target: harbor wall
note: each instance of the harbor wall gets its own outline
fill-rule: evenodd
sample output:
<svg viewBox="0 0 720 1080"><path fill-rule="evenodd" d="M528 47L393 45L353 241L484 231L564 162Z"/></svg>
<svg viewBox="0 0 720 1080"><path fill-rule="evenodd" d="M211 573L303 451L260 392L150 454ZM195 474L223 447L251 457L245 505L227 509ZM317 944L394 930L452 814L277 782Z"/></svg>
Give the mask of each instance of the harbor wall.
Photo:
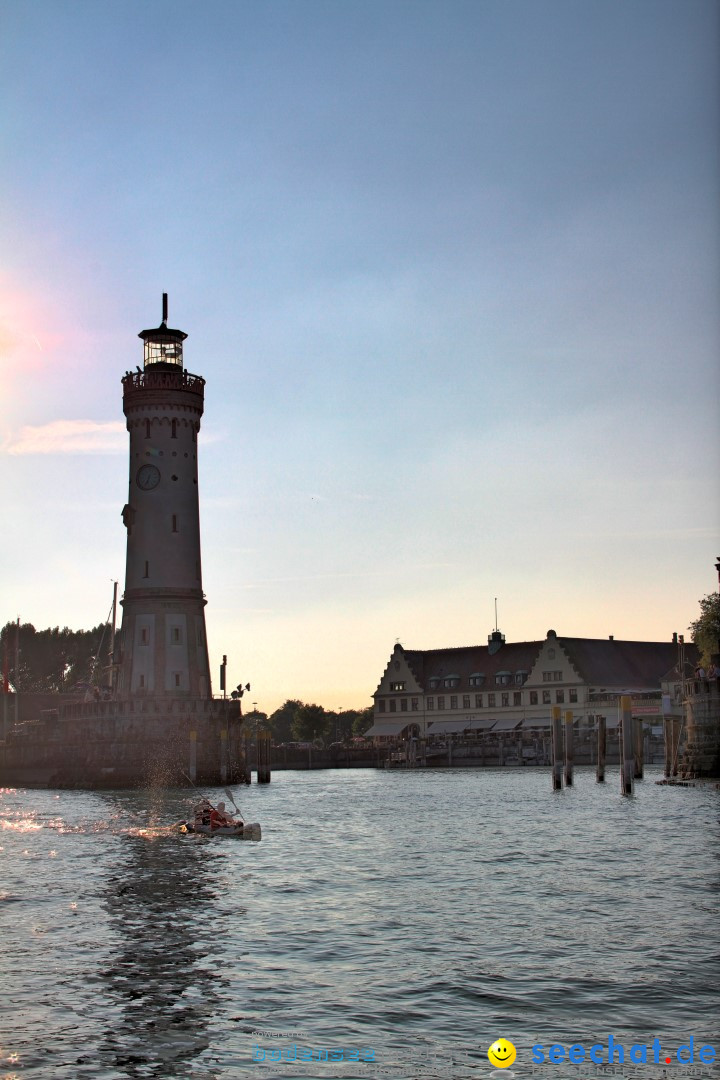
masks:
<svg viewBox="0 0 720 1080"><path fill-rule="evenodd" d="M115 788L155 785L172 786L237 783L245 777L245 733L238 703L211 699L179 700L146 699L142 700L77 703L44 710L33 720L12 728L0 744L0 786Z"/></svg>

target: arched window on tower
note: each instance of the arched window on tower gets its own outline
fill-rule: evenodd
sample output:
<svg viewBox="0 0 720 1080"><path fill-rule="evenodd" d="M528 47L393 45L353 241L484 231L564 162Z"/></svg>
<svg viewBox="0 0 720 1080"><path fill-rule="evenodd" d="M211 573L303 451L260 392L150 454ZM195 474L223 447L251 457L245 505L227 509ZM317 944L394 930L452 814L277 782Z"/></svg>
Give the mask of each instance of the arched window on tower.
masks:
<svg viewBox="0 0 720 1080"><path fill-rule="evenodd" d="M177 437L177 420L173 419L171 422L171 437L176 440Z"/></svg>

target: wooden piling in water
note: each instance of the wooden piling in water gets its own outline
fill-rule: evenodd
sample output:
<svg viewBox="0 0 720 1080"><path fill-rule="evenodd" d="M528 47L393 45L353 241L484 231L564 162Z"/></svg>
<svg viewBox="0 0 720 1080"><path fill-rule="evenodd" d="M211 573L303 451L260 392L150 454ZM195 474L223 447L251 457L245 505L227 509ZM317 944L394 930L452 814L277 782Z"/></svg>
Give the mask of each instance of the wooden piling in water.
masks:
<svg viewBox="0 0 720 1080"><path fill-rule="evenodd" d="M665 715L663 719L664 749L664 778L670 778L672 771L672 755L673 733L673 718L669 715Z"/></svg>
<svg viewBox="0 0 720 1080"><path fill-rule="evenodd" d="M672 757L671 762L672 776L677 776L679 769L679 756L680 752L679 748L682 726L682 720L678 717L674 717L672 723Z"/></svg>
<svg viewBox="0 0 720 1080"><path fill-rule="evenodd" d="M636 718L634 724L635 747L634 756L634 779L642 779L644 770L644 748L643 744L644 732L643 723L642 719Z"/></svg>
<svg viewBox="0 0 720 1080"><path fill-rule="evenodd" d="M606 720L606 716L597 716L597 757L596 780L599 783L605 781L605 772L607 741Z"/></svg>
<svg viewBox="0 0 720 1080"><path fill-rule="evenodd" d="M270 745L271 737L269 732L262 731L258 731L257 742L257 783L269 783L271 779L270 758Z"/></svg>
<svg viewBox="0 0 720 1080"><path fill-rule="evenodd" d="M631 698L627 695L622 695L620 699L621 727L620 752L621 770L621 794L628 795L633 795L633 779L635 764L634 751L632 707Z"/></svg>
<svg viewBox="0 0 720 1080"><path fill-rule="evenodd" d="M562 790L562 739L561 710L559 706L552 706L552 782L553 790Z"/></svg>
<svg viewBox="0 0 720 1080"><path fill-rule="evenodd" d="M573 742L573 713L570 709L565 712L564 732L565 740L565 786L572 786L573 782L574 749Z"/></svg>

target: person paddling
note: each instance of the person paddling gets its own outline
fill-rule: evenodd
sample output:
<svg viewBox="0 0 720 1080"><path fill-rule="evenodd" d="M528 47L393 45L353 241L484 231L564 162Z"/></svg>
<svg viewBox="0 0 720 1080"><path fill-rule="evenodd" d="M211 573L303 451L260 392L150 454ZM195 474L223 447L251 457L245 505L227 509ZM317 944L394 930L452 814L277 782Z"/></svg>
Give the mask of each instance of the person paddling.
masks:
<svg viewBox="0 0 720 1080"><path fill-rule="evenodd" d="M217 808L212 811L210 815L210 822L211 828L217 828L225 826L232 826L236 824L232 817L226 813L225 807L225 803L221 801L217 804Z"/></svg>

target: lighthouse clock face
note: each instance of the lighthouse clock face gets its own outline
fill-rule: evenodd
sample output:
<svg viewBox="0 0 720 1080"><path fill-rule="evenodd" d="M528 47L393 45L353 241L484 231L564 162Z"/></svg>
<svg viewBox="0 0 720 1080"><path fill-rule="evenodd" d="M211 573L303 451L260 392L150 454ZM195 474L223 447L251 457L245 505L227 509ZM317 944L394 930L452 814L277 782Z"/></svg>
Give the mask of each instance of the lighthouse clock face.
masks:
<svg viewBox="0 0 720 1080"><path fill-rule="evenodd" d="M136 483L140 490L147 491L154 489L158 484L160 480L160 472L154 465L146 464L140 467L136 475Z"/></svg>

